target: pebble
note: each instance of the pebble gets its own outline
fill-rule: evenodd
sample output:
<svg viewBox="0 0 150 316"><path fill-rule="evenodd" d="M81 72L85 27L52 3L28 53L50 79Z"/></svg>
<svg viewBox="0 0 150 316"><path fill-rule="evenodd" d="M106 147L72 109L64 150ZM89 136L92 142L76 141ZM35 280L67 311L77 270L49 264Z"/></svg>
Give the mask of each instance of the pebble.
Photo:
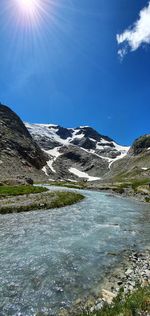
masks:
<svg viewBox="0 0 150 316"><path fill-rule="evenodd" d="M133 271L133 270L129 268L125 273L126 276L127 274L127 276L131 274Z"/></svg>

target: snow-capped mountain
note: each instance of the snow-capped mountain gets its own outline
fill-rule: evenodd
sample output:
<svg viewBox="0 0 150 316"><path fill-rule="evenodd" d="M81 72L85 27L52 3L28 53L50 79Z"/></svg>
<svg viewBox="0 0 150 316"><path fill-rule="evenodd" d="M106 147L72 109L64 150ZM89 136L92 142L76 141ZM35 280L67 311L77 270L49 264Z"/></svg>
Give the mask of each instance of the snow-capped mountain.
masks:
<svg viewBox="0 0 150 316"><path fill-rule="evenodd" d="M108 137L100 134L92 128L88 126L81 126L77 128L64 128L60 126L49 124L24 124L17 114L13 112L10 108L4 105L0 104L0 169L1 181L9 180L10 182L14 181L18 182L23 181L27 178L31 178L35 181L44 181L48 179L57 180L68 180L73 181L83 179L90 181L99 180L106 182L110 181L113 182L121 179L125 180L137 178L138 179L146 179L150 177L150 134L143 135L135 140L130 148L118 145L115 141Z"/></svg>
<svg viewBox="0 0 150 316"><path fill-rule="evenodd" d="M50 158L47 162L47 164L42 170L53 179L66 179L75 180L79 178L84 178L88 180L98 180L109 171L113 162L124 157L128 153L129 147L119 145L109 137L100 134L95 130L88 126L82 126L75 128L65 128L57 125L47 124L33 124L25 123L28 130L34 139L42 149L48 153Z"/></svg>

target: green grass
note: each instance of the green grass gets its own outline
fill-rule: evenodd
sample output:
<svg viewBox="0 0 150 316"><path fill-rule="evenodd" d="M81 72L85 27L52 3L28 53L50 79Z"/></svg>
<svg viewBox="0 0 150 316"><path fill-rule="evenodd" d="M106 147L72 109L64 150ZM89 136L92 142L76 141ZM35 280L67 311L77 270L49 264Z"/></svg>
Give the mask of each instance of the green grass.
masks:
<svg viewBox="0 0 150 316"><path fill-rule="evenodd" d="M144 179L140 180L136 180L132 182L132 186L133 190L135 190L136 191L139 186L148 184L149 182L150 184L150 179Z"/></svg>
<svg viewBox="0 0 150 316"><path fill-rule="evenodd" d="M48 189L43 187L39 187L30 185L17 185L15 186L0 186L0 198L4 198L5 197L21 195L32 194L44 192L48 191Z"/></svg>
<svg viewBox="0 0 150 316"><path fill-rule="evenodd" d="M81 189L86 189L87 186L85 182L81 181L83 182L73 182L57 181L51 181L47 183L48 185L53 186L57 186L70 188Z"/></svg>
<svg viewBox="0 0 150 316"><path fill-rule="evenodd" d="M69 205L71 205L80 201L84 199L84 196L82 194L71 192L55 192L56 196L56 198L51 204L51 208L55 208L62 207Z"/></svg>
<svg viewBox="0 0 150 316"><path fill-rule="evenodd" d="M27 212L32 210L36 210L58 208L73 204L79 202L84 199L84 196L78 193L70 192L49 192L43 195L37 195L35 200L28 199L28 198L23 201L18 201L16 198L16 201L8 201L8 203L1 205L0 206L0 213L3 214L12 213Z"/></svg>
<svg viewBox="0 0 150 316"><path fill-rule="evenodd" d="M131 187L135 193L137 191L138 187L143 186L149 183L150 183L150 178L145 178L147 179L134 180L126 181L118 183L114 183L115 186L116 184L117 188L115 189L117 193L117 189L119 194L119 189L121 194L121 189L123 194L124 191L122 191L126 188L130 188Z"/></svg>
<svg viewBox="0 0 150 316"><path fill-rule="evenodd" d="M145 197L145 202L150 203L150 197Z"/></svg>
<svg viewBox="0 0 150 316"><path fill-rule="evenodd" d="M106 305L102 310L92 313L83 313L82 316L90 315L91 316L132 316L145 315L149 315L150 311L150 286L143 288L139 288L134 292L125 296L120 291L120 293L114 301L112 305L110 306ZM143 314L143 313L147 311L147 314Z"/></svg>

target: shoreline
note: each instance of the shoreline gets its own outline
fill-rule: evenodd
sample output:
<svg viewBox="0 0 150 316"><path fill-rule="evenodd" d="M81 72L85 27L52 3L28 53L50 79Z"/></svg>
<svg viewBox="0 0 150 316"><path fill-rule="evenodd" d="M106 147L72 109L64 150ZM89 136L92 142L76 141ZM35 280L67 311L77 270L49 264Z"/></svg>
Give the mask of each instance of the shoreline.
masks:
<svg viewBox="0 0 150 316"><path fill-rule="evenodd" d="M114 191L111 189L102 189L95 187L86 187L88 188L78 189L82 191L85 190L87 190L92 191L104 193L108 195L108 196L117 197L124 199L128 199L128 200L136 202L147 205L150 205L150 202L148 202L141 198L141 195L139 194L133 195L135 194L129 194L121 193Z"/></svg>
<svg viewBox="0 0 150 316"><path fill-rule="evenodd" d="M95 289L95 294L87 296L82 298L78 298L72 305L70 309L61 309L57 316L81 316L82 314L87 315L96 315L95 313L102 310L104 306L112 304L114 299L119 295L120 291L122 292L124 296L134 293L139 287L139 286L143 288L150 286L150 248L143 251L140 251L135 248L131 250L125 250L121 261L117 263L118 264L110 269L112 270L106 273L102 282L99 287ZM147 316L150 314L143 314Z"/></svg>
<svg viewBox="0 0 150 316"><path fill-rule="evenodd" d="M115 196L119 196L124 198L128 198L133 200L148 204L149 202L150 204L150 191L145 191L147 192L135 190L130 186L120 187L121 183L107 184L98 184L91 182L87 183L79 183L73 184L70 182L66 182L64 181L63 183L55 181L53 182L47 183L47 185L52 186L68 188L68 189L86 190L100 192L102 192L114 195Z"/></svg>
<svg viewBox="0 0 150 316"><path fill-rule="evenodd" d="M142 200L141 194L137 194L139 193L135 194L137 195L133 194L121 193L117 192L110 188L110 189L101 188L93 187L89 187L82 189L82 188L80 189L81 191L84 190L94 191L103 193L107 193L108 195L124 198L139 202L143 203L147 205L150 204L150 202L148 202L143 199Z"/></svg>

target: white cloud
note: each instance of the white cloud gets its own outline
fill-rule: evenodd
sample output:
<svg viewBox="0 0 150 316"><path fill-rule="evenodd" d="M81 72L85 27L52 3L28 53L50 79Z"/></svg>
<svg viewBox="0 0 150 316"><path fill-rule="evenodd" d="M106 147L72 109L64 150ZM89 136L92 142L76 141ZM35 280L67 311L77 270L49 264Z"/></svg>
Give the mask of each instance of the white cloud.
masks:
<svg viewBox="0 0 150 316"><path fill-rule="evenodd" d="M150 2L149 0L148 6L142 9L139 14L139 18L133 25L127 29L121 34L117 34L117 41L120 46L119 50L118 51L118 55L119 55L121 59L126 55L128 51L134 51L138 49L142 44L150 44Z"/></svg>

